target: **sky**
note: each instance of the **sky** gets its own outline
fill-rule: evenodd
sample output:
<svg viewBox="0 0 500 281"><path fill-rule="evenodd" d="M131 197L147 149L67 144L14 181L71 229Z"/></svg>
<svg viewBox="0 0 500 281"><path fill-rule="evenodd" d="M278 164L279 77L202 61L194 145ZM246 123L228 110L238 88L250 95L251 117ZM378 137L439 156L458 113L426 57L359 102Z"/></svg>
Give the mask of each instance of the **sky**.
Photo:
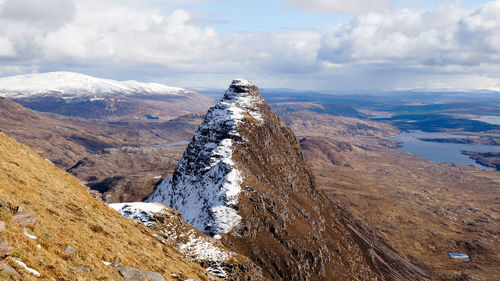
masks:
<svg viewBox="0 0 500 281"><path fill-rule="evenodd" d="M412 89L429 90L471 90L486 89L500 91L500 1L366 0L231 0L0 0L0 76L53 71L73 71L104 78L156 82L193 89L204 88L226 88L233 78L248 78L261 88L283 88L334 92L404 90Z"/></svg>

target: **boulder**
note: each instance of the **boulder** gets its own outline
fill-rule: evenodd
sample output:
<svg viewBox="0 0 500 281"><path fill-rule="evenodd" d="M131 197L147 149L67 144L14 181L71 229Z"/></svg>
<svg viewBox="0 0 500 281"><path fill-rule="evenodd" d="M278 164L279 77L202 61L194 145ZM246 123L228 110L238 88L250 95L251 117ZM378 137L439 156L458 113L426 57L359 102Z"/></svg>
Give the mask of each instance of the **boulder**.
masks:
<svg viewBox="0 0 500 281"><path fill-rule="evenodd" d="M3 258L12 254L13 250L8 243L4 238L0 237L0 258Z"/></svg>
<svg viewBox="0 0 500 281"><path fill-rule="evenodd" d="M65 250L65 253L69 255L74 254L78 251L77 250L69 245L68 245Z"/></svg>
<svg viewBox="0 0 500 281"><path fill-rule="evenodd" d="M28 210L24 210L17 213L13 216L15 222L20 225L27 226L31 226L35 224L37 220L36 217L32 211Z"/></svg>
<svg viewBox="0 0 500 281"><path fill-rule="evenodd" d="M88 273L92 271L91 270L89 267L81 266L75 266L74 268L79 271L82 272Z"/></svg>
<svg viewBox="0 0 500 281"><path fill-rule="evenodd" d="M19 275L19 273L13 268L6 263L2 261L0 261L0 272L4 271L14 275Z"/></svg>
<svg viewBox="0 0 500 281"><path fill-rule="evenodd" d="M118 270L121 275L128 281L142 281L146 280L153 281L165 281L164 277L160 274L148 271L141 270L129 267L120 267Z"/></svg>

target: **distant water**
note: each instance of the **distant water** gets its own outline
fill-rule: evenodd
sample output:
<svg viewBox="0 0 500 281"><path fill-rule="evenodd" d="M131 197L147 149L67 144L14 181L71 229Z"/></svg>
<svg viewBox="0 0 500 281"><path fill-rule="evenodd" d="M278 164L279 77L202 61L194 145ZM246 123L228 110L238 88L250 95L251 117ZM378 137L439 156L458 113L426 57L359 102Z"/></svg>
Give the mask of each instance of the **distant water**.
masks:
<svg viewBox="0 0 500 281"><path fill-rule="evenodd" d="M434 133L418 131L410 131L388 139L399 141L403 143L402 147L395 150L410 152L423 158L438 162L448 162L465 165L472 165L484 169L492 169L481 165L460 152L464 151L485 152L500 152L500 146L486 145L457 144L455 143L443 143L419 140L418 138L451 138L455 137L466 138L469 136L461 135L448 135L440 133Z"/></svg>
<svg viewBox="0 0 500 281"><path fill-rule="evenodd" d="M191 142L187 140L185 141L181 141L169 143L157 144L152 146L164 146L168 147L173 146L186 145L190 143Z"/></svg>
<svg viewBox="0 0 500 281"><path fill-rule="evenodd" d="M386 112L375 112L370 114L372 115L370 116L372 119L387 118L392 118L394 115L394 113Z"/></svg>
<svg viewBox="0 0 500 281"><path fill-rule="evenodd" d="M448 254L449 258L465 261L470 261L470 257L465 253L461 252L449 252Z"/></svg>
<svg viewBox="0 0 500 281"><path fill-rule="evenodd" d="M499 125L500 125L500 116L479 116L481 117L473 118L471 119L474 120L485 122L490 124Z"/></svg>

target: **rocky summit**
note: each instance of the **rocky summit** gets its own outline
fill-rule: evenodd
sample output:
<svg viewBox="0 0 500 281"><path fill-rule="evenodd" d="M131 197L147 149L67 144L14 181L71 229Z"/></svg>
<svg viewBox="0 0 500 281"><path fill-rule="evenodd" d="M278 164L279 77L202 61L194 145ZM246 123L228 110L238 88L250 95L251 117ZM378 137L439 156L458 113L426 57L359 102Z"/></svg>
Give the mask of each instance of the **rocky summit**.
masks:
<svg viewBox="0 0 500 281"><path fill-rule="evenodd" d="M160 184L147 201L163 203L177 209L190 224L205 233L219 239L228 248L250 258L254 263L262 268L265 278L277 280L426 280L427 273L399 256L390 246L379 238L365 225L356 221L352 214L329 199L317 188L311 170L304 160L303 154L294 134L272 111L260 94L258 88L248 81L239 79L232 82L221 101L211 108L187 148L172 177Z"/></svg>

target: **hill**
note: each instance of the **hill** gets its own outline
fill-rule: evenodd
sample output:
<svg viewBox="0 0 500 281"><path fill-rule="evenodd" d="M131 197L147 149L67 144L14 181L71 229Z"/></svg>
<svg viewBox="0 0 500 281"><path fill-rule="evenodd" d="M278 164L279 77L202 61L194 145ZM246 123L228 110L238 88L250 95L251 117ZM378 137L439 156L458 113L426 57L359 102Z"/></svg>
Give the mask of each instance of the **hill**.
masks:
<svg viewBox="0 0 500 281"><path fill-rule="evenodd" d="M175 142L189 139L199 123L199 116L193 115L183 116L163 122L124 121L116 122L101 120L89 120L78 118L67 118L56 115L44 114L28 109L17 103L5 98L0 98L0 128L4 133L29 146L34 150L39 151L61 168L68 169L84 158L108 148L127 146L138 147Z"/></svg>
<svg viewBox="0 0 500 281"><path fill-rule="evenodd" d="M90 196L76 178L57 168L50 162L25 146L0 133L0 195L1 201L0 220L5 222L5 228L0 234L12 249L2 263L2 269L7 264L21 275L1 271L2 280L37 280L54 278L58 280L123 280L122 275L132 272L138 273L133 268L150 271L147 275L159 278L157 273L169 280L185 280L191 278L198 280L214 280L214 276L210 276L197 263L189 260L169 243L161 243L156 237L158 233L123 217L117 212Z"/></svg>

